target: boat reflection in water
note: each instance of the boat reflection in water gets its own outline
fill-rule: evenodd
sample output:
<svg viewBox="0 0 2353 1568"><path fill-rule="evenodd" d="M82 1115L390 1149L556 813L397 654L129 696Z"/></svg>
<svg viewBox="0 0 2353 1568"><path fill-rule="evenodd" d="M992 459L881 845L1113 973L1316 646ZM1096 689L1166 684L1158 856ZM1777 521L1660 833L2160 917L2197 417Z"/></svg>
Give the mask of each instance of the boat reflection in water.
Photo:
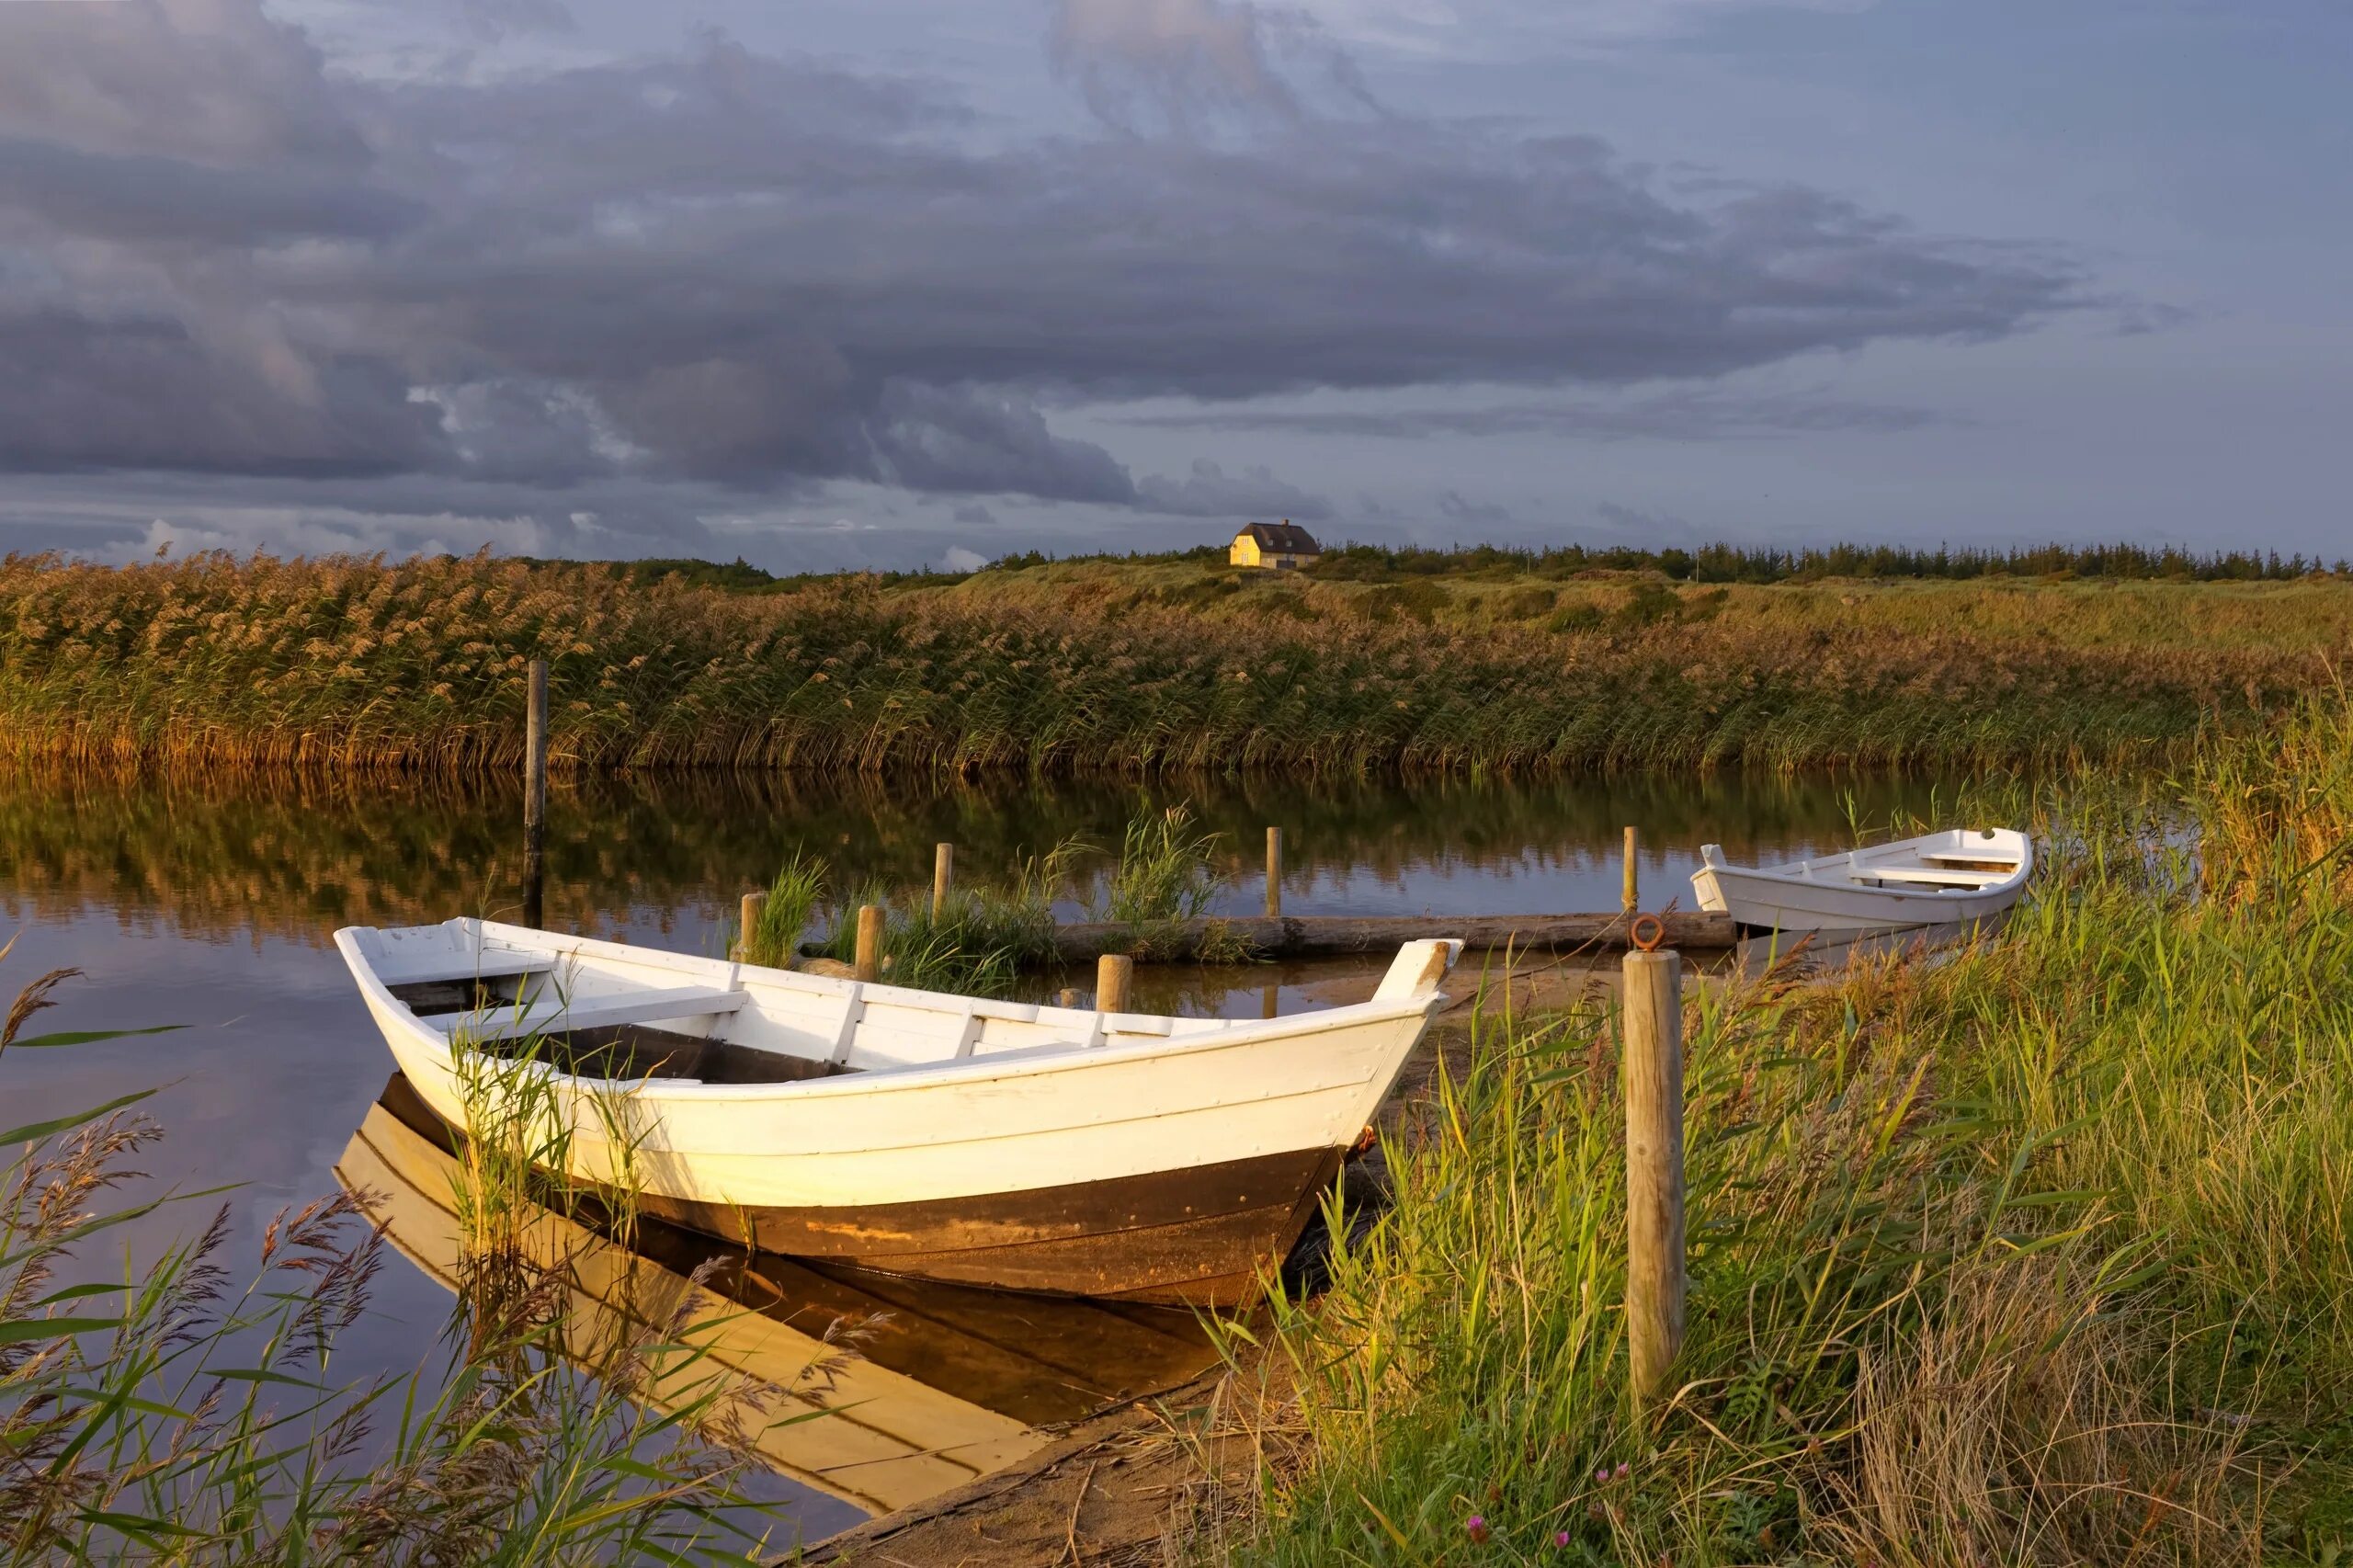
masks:
<svg viewBox="0 0 2353 1568"><path fill-rule="evenodd" d="M1006 1466L1053 1439L1052 1426L1188 1381L1219 1359L1193 1315L1166 1308L1006 1294L746 1254L691 1231L641 1218L627 1247L591 1225L535 1205L523 1241L530 1263L560 1271L571 1296L560 1327L563 1350L584 1361L650 1324L670 1324L696 1288L689 1276L718 1257L685 1319L684 1337L710 1347L710 1364L784 1393L784 1404L745 1421L763 1458L783 1475L873 1514L899 1508ZM454 1293L464 1264L454 1189L456 1139L397 1074L350 1140L335 1173L404 1256ZM797 1408L826 1411L821 1419L790 1420Z"/></svg>

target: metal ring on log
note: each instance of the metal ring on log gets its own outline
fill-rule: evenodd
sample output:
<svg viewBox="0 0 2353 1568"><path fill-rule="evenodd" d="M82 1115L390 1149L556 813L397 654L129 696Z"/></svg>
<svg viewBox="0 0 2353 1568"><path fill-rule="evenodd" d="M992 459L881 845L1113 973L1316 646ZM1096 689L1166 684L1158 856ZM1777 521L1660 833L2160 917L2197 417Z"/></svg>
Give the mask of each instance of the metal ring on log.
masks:
<svg viewBox="0 0 2353 1568"><path fill-rule="evenodd" d="M1656 950L1664 939L1665 932L1664 923L1656 915L1638 915L1630 925L1629 937L1633 947L1642 951L1648 952Z"/></svg>

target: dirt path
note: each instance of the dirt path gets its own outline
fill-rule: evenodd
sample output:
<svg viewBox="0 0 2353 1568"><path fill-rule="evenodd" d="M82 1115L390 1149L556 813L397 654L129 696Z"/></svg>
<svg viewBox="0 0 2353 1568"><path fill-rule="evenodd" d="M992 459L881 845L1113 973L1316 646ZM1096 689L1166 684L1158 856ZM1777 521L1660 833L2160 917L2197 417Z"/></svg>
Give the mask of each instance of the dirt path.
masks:
<svg viewBox="0 0 2353 1568"><path fill-rule="evenodd" d="M1256 1377L1220 1369L1182 1388L1075 1425L1065 1437L1012 1467L837 1535L790 1561L811 1564L854 1564L865 1568L1028 1568L1047 1564L1085 1564L1091 1568L1142 1568L1177 1561L1182 1545L1226 1487L1250 1484L1256 1457L1253 1435L1280 1396L1259 1388Z"/></svg>

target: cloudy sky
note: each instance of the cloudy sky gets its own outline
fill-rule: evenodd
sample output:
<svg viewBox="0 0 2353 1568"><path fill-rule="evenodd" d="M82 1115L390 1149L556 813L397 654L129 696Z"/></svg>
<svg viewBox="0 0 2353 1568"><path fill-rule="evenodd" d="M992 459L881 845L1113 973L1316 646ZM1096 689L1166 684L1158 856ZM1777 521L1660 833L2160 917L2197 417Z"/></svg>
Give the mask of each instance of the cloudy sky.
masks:
<svg viewBox="0 0 2353 1568"><path fill-rule="evenodd" d="M1171 548L1283 516L1336 539L1508 541L2149 540L2353 553L2341 452L2353 403L2351 9L2335 0L0 0L0 550L60 548L110 560L199 547L740 556L779 570L968 562L1019 549Z"/></svg>

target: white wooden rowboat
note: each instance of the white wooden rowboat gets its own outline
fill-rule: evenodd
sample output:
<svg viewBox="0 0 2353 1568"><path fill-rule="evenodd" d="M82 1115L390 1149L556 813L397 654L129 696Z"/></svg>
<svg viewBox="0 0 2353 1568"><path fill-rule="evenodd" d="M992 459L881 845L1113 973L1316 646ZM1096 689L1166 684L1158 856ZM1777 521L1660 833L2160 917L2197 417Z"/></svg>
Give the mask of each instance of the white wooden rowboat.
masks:
<svg viewBox="0 0 2353 1568"><path fill-rule="evenodd" d="M2017 902L2033 869L2032 843L2024 834L2006 829L1954 830L1768 868L1740 868L1725 862L1720 846L1703 846L1701 869L1692 878L1699 903L1705 910L1729 914L1740 926L1760 931L1862 933L1984 919L2002 914Z"/></svg>
<svg viewBox="0 0 2353 1568"><path fill-rule="evenodd" d="M1267 1021L1181 1018L999 1002L773 970L464 918L432 926L338 930L335 940L403 1073L432 1112L458 1128L468 1122L460 1056L530 1046L567 1134L569 1176L595 1186L634 1185L641 1211L772 1252L997 1288L1211 1304L1243 1301L1294 1243L1444 998L1437 988L1461 949L1457 940L1406 943L1369 1002Z"/></svg>

